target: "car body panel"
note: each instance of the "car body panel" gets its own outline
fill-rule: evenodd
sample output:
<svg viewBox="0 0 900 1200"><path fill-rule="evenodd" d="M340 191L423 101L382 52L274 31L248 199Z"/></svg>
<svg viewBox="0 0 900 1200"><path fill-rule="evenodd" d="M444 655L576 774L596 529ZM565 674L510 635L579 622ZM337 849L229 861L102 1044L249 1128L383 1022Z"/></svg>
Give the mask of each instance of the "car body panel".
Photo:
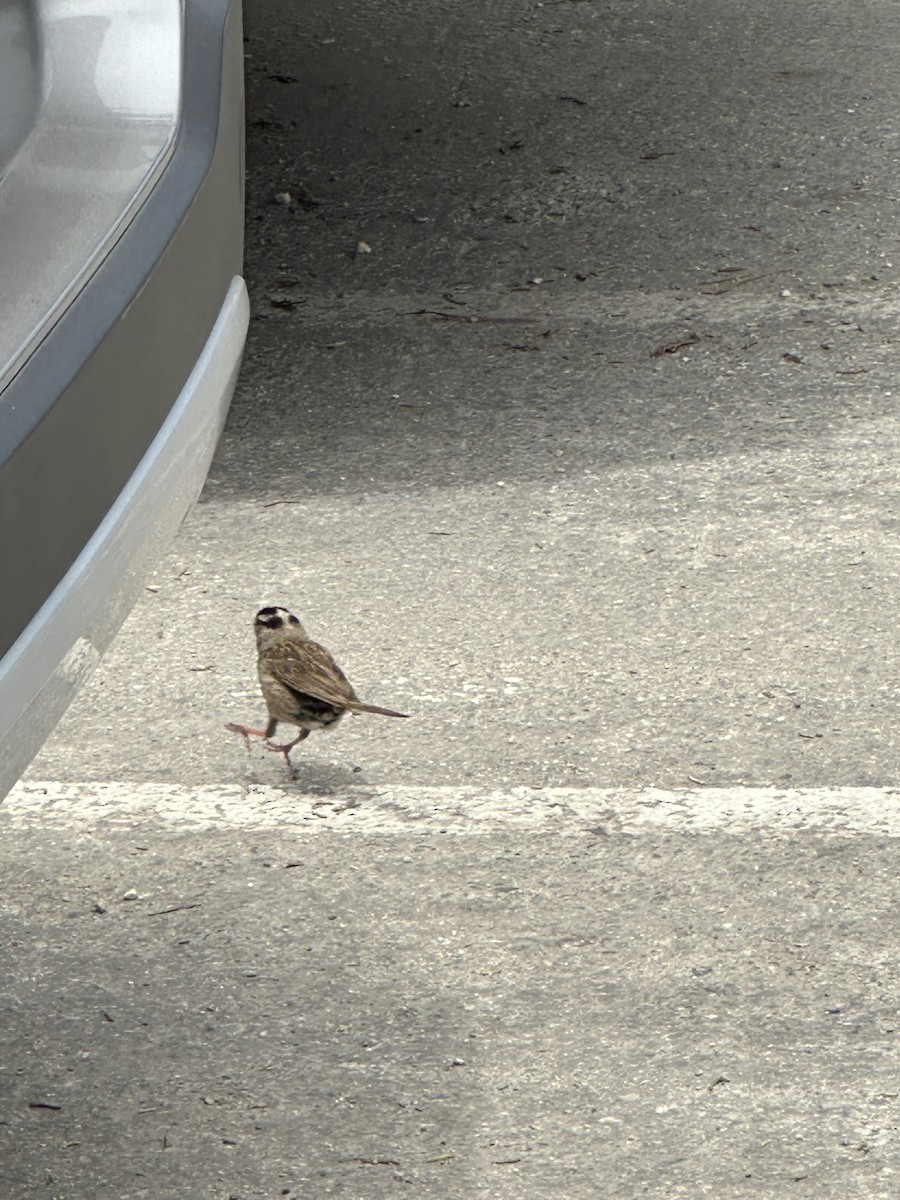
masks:
<svg viewBox="0 0 900 1200"><path fill-rule="evenodd" d="M8 791L89 675L137 598L149 569L199 493L224 422L240 365L250 307L243 278L236 276L208 342L173 409L126 486L72 566L0 664L0 797Z"/></svg>

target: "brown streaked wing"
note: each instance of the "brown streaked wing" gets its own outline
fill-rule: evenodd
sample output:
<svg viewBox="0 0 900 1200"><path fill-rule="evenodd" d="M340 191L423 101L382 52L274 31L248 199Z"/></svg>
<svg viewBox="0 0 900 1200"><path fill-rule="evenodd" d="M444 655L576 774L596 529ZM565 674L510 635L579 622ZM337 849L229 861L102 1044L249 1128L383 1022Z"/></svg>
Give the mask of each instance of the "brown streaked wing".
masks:
<svg viewBox="0 0 900 1200"><path fill-rule="evenodd" d="M288 641L273 646L265 656L266 663L274 678L292 690L321 700L339 707L358 700L356 693L328 650L313 641Z"/></svg>

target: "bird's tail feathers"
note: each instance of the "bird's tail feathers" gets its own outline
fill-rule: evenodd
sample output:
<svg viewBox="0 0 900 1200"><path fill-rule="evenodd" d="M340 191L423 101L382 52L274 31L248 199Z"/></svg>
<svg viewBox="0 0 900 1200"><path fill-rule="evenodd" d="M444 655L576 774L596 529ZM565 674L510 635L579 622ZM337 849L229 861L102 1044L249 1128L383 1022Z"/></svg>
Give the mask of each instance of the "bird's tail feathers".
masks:
<svg viewBox="0 0 900 1200"><path fill-rule="evenodd" d="M356 702L348 706L352 711L369 713L400 718L408 718L411 714L406 714L383 707L367 704L360 702Z"/></svg>

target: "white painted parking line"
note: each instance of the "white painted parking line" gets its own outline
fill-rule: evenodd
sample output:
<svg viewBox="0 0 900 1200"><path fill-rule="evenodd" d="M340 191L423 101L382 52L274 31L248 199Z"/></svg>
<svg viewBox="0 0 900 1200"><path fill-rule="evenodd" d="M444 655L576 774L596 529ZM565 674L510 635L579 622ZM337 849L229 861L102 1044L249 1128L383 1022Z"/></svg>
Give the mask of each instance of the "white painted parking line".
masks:
<svg viewBox="0 0 900 1200"><path fill-rule="evenodd" d="M148 783L108 782L17 784L0 809L0 825L115 828L149 822L187 829L283 829L287 827L361 834L400 834L423 831L462 835L501 829L579 834L592 831L633 835L661 833L720 834L739 835L753 832L776 838L807 832L835 836L858 834L900 838L900 788L777 789L773 788L624 789L415 787L409 785L349 788L337 795L314 795L298 789L232 785L191 787Z"/></svg>

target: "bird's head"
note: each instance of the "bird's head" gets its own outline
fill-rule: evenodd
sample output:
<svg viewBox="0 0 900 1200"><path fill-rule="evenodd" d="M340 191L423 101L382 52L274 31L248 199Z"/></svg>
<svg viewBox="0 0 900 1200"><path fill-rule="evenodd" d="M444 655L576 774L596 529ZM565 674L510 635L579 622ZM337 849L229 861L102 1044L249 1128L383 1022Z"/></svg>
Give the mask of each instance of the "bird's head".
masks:
<svg viewBox="0 0 900 1200"><path fill-rule="evenodd" d="M297 617L284 608L277 606L269 606L261 608L254 619L254 626L257 643L260 649L277 641L287 638L306 639L306 632Z"/></svg>

